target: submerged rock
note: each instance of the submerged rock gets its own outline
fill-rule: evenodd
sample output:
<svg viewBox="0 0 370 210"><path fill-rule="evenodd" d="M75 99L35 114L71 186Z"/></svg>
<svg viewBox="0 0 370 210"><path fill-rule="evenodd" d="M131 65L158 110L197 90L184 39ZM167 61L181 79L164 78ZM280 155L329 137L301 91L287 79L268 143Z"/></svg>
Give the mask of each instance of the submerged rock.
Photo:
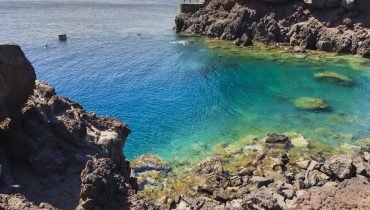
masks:
<svg viewBox="0 0 370 210"><path fill-rule="evenodd" d="M303 97L301 98L295 99L294 102L295 107L299 108L300 109L311 111L328 111L330 108L326 102L325 100L319 98Z"/></svg>
<svg viewBox="0 0 370 210"><path fill-rule="evenodd" d="M345 86L349 86L353 85L353 80L350 78L344 75L334 72L322 72L314 74L314 78L321 81L329 82L334 83Z"/></svg>
<svg viewBox="0 0 370 210"><path fill-rule="evenodd" d="M307 148L308 144L308 141L303 137L305 136L300 135L296 137L291 139L291 142L294 147L301 148Z"/></svg>
<svg viewBox="0 0 370 210"><path fill-rule="evenodd" d="M281 147L285 148L290 146L290 142L289 137L285 135L275 134L268 134L265 140L265 144L270 147Z"/></svg>
<svg viewBox="0 0 370 210"><path fill-rule="evenodd" d="M159 171L169 171L170 169L168 165L159 157L155 155L151 154L144 154L142 155L136 159L131 161L131 167L135 172L136 173L140 173L142 172L154 170Z"/></svg>

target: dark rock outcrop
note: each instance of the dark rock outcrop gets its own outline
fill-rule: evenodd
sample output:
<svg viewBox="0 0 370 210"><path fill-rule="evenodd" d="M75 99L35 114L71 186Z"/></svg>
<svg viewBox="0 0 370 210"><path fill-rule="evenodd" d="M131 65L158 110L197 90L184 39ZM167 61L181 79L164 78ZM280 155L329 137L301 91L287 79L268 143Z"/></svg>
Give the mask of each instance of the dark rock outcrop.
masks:
<svg viewBox="0 0 370 210"><path fill-rule="evenodd" d="M34 87L36 76L33 67L27 59L19 46L14 44L8 44L0 46L0 123L6 117L20 110L23 104L26 102Z"/></svg>
<svg viewBox="0 0 370 210"><path fill-rule="evenodd" d="M150 208L136 196L136 181L130 176L131 170L130 165L122 153L123 146L130 131L127 125L116 119L109 117L99 117L92 113L85 112L81 105L64 97L58 96L53 88L48 84L35 80L33 69L18 46L0 45L1 71L2 84L6 84L5 93L1 95L0 102L7 111L9 106L19 107L0 124L0 163L1 167L0 180L0 207L8 209L76 209L121 209L138 208L143 209ZM28 98L27 102L21 107L22 103Z"/></svg>
<svg viewBox="0 0 370 210"><path fill-rule="evenodd" d="M191 14L180 14L175 18L176 26L176 31L191 34L201 35L224 40L235 40L235 44L241 46L247 46L257 43L271 44L273 47L277 43L289 44L292 48L298 46L304 49L328 51L333 52L358 54L366 57L370 57L370 46L369 42L370 38L370 17L369 19L370 3L365 0L302 0L278 1L268 0L264 1L254 0L242 0L238 1L228 0L211 0L204 9Z"/></svg>

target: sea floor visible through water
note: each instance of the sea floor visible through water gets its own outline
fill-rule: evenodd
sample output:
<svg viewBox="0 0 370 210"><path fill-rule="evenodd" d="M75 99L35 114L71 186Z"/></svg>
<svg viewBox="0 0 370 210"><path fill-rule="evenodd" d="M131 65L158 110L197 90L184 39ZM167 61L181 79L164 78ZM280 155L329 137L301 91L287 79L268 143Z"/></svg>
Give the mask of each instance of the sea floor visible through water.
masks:
<svg viewBox="0 0 370 210"><path fill-rule="evenodd" d="M186 135L174 139L167 145L164 153L157 153L168 161L183 160L194 162L198 162L207 157L217 155L216 151L218 147L241 149L246 145L237 145L248 139L260 139L268 133L276 133L299 134L309 141L323 146L333 153L369 143L370 131L368 127L370 121L369 102L370 97L367 93L369 89L370 62L366 59L349 55L342 55L312 51L306 54L289 53L281 49L257 47L244 48L236 47L230 42L200 38L186 37L188 45L183 46L186 51L196 50L201 59L208 56L208 60L189 59L186 66L199 70L204 77L208 88L212 85L214 88L202 90L206 93L204 99L211 98L213 99L203 103L211 102L199 115L201 123L192 125L189 129L186 125L180 128ZM322 110L305 110L295 106L294 100L307 97L322 99L326 102L328 109ZM348 80L350 84L332 78L327 80L320 80L314 76L327 73L333 74Z"/></svg>

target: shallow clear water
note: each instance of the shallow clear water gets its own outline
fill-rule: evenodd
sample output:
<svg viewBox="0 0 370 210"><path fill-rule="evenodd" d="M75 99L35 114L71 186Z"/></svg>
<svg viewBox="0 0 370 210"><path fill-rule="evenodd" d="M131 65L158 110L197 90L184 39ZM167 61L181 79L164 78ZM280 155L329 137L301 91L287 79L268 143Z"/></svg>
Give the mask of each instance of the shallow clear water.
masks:
<svg viewBox="0 0 370 210"><path fill-rule="evenodd" d="M223 141L231 143L248 135L262 136L269 132L294 132L301 133L308 139L317 141L336 147L346 144L355 144L362 139L370 137L369 123L370 119L370 62L349 56L318 59L314 60L299 58L295 55L284 55L279 52L260 51L236 48L227 43L215 42L200 38L177 36L172 30L177 9L177 1L164 0L158 1L58 1L0 1L0 42L14 41L20 44L35 68L39 79L51 83L57 90L58 94L66 96L81 103L89 111L94 111L98 114L114 116L128 123L132 131L125 148L125 154L130 159L147 152L154 153L168 159L181 155L195 155L189 151L194 143L202 142L210 146ZM292 100L303 96L324 98L332 108L332 112L316 113L299 110L293 106ZM312 75L320 71L334 71L348 76L356 82L352 88L316 81ZM66 43L58 42L55 36L60 32L66 32L69 38ZM185 46L177 41L187 40L190 44ZM203 155L209 154L205 150Z"/></svg>

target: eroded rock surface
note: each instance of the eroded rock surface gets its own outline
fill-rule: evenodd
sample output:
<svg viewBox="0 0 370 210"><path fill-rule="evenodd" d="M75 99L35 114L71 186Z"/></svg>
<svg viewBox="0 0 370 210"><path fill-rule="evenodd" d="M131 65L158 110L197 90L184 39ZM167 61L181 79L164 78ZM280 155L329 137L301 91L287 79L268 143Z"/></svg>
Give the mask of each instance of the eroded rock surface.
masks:
<svg viewBox="0 0 370 210"><path fill-rule="evenodd" d="M212 0L202 9L192 14L179 14L176 18L176 31L191 34L201 35L224 40L235 40L235 45L246 46L256 43L273 44L280 43L279 46L289 45L293 48L298 47L302 48L297 52L303 53L304 49L328 51L333 52L358 54L366 57L370 57L370 17L369 13L370 9L370 3L365 0L301 0L279 1L242 0L238 1L228 0ZM295 52L296 50L288 50Z"/></svg>
<svg viewBox="0 0 370 210"><path fill-rule="evenodd" d="M0 123L6 117L20 110L21 106L26 102L34 87L36 76L33 67L25 56L21 49L18 45L14 44L6 44L0 46Z"/></svg>
<svg viewBox="0 0 370 210"><path fill-rule="evenodd" d="M1 71L11 72L10 76L5 73L0 75L5 84L10 84L6 90L9 94L1 94L0 104L13 105L20 108L14 112L1 122L0 131L0 163L1 167L0 180L0 207L7 209L76 209L124 209L135 208L142 209L151 208L138 198L136 194L136 180L132 178L130 165L123 155L122 151L126 138L130 132L126 124L116 119L109 117L99 117L92 113L86 112L81 105L64 97L58 96L53 88L46 83L34 80L34 73L33 69L18 46L0 45ZM21 109L21 104L28 98L28 100ZM23 78L18 80L17 77Z"/></svg>

